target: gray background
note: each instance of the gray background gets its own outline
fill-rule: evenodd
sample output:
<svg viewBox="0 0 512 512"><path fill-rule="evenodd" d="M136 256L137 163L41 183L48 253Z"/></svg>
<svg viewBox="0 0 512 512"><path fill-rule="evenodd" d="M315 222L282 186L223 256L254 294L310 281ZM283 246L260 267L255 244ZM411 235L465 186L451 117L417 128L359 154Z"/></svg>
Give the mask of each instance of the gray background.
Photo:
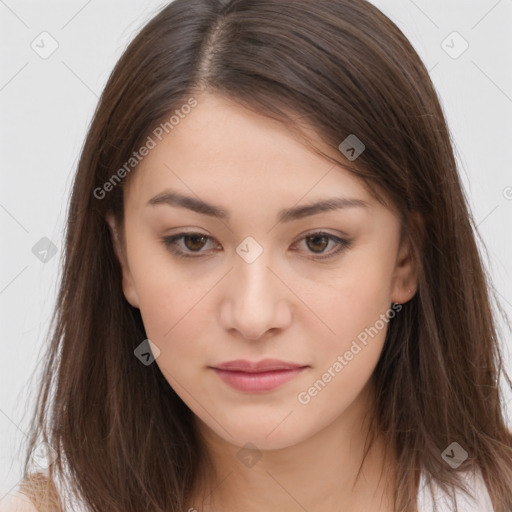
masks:
<svg viewBox="0 0 512 512"><path fill-rule="evenodd" d="M19 450L26 437L26 427L36 391L30 379L42 354L42 344L56 296L64 224L71 182L81 147L98 98L115 63L135 34L166 1L107 0L28 1L0 0L1 65L0 70L0 139L1 161L0 186L0 222L2 242L0 274L1 355L0 360L0 497L18 483L20 472ZM372 1L401 28L417 50L430 72L448 120L464 185L481 234L489 253L484 259L508 315L512 315L512 271L510 225L512 214L512 150L510 125L512 117L512 33L512 0L450 1L405 0L383 1ZM44 262L31 249L44 237L51 239L57 253ZM503 343L508 371L512 371L510 332L504 330ZM56 52L44 59L37 52L50 51L52 42L49 36L39 36L46 30L58 44ZM507 391L507 409L512 410L511 394ZM470 46L458 57L465 39Z"/></svg>

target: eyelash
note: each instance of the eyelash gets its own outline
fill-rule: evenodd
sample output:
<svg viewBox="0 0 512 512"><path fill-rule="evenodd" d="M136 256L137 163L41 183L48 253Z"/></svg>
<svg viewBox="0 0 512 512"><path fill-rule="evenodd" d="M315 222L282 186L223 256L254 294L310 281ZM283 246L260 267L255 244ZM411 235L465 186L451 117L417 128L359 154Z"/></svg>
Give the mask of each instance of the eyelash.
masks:
<svg viewBox="0 0 512 512"><path fill-rule="evenodd" d="M202 257L200 256L192 256L186 253L182 250L176 248L176 242L181 239L188 237L201 237L207 240L213 240L212 237L200 233L192 232L184 232L179 234L162 238L163 245L176 256L180 258L189 259ZM337 249L326 256L313 256L312 260L324 260L332 258L350 246L352 242L349 240L343 239L329 233L323 232L315 232L309 233L300 240L321 236L333 241L338 245ZM201 254L198 250L195 254Z"/></svg>

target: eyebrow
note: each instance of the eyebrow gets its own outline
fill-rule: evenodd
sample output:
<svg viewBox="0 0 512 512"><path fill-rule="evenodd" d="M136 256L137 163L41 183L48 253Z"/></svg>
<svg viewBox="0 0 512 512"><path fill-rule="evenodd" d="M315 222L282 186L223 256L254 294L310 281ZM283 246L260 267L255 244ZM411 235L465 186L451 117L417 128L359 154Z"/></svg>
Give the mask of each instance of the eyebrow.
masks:
<svg viewBox="0 0 512 512"><path fill-rule="evenodd" d="M279 210L277 218L279 223L289 222L313 215L328 211L333 211L346 208L361 207L366 208L370 207L368 203L360 199L340 197L327 198L310 204ZM152 198L148 201L147 206L167 205L169 206L185 208L201 214L224 220L229 221L231 217L229 211L219 206L207 203L200 199L194 197L186 196L176 192L166 191Z"/></svg>

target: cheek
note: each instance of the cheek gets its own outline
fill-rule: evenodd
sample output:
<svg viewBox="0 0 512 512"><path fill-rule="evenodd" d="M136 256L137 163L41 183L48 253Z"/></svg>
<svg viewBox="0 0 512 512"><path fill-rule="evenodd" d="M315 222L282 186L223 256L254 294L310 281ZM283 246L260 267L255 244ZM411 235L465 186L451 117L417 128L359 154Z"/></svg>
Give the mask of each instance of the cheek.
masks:
<svg viewBox="0 0 512 512"><path fill-rule="evenodd" d="M361 387L370 376L380 356L384 343L390 316L390 308L378 298L357 288L350 296L332 296L330 302L326 302L323 310L322 317L330 330L317 328L317 332L323 331L323 336L316 336L319 342L315 343L313 357L315 378L319 378L326 383L337 382L333 387L338 387L346 393L351 386Z"/></svg>
<svg viewBox="0 0 512 512"><path fill-rule="evenodd" d="M182 378L192 378L191 372L199 372L207 364L205 356L207 347L212 341L207 333L211 331L212 311L205 309L209 307L210 293L219 277L206 274L204 278L199 277L196 273L185 271L183 265L173 264L168 255L152 255L150 264L145 264L148 260L143 251L133 254L133 266L132 273L136 287L140 311L147 337L159 348L160 354L156 360L163 373L177 390ZM172 376L176 377L177 381L172 380Z"/></svg>
<svg viewBox="0 0 512 512"><path fill-rule="evenodd" d="M167 277L154 280L148 279L139 296L140 310L147 337L158 347L160 353L155 361L164 376L169 383L186 403L189 399L188 393L193 389L193 394L205 392L202 388L201 375L207 363L207 346L212 340L208 340L204 306L199 299L207 293L199 289L183 286L181 281Z"/></svg>
<svg viewBox="0 0 512 512"><path fill-rule="evenodd" d="M378 260L377 256L365 255L362 251L357 256L346 262L342 270L326 274L325 278L317 281L308 293L304 291L305 302L311 307L326 324L325 339L331 345L341 349L360 333L374 325L391 306L391 269L384 259Z"/></svg>
<svg viewBox="0 0 512 512"><path fill-rule="evenodd" d="M328 424L353 404L368 383L381 355L390 319L396 314L388 305L384 295L374 280L360 281L350 279L345 281L343 286L334 289L330 286L325 288L324 299L318 297L314 303L323 306L319 311L322 318L334 334L321 326L316 328L317 333L323 332L322 336L315 336L316 342L310 346L312 369L308 378L302 381L294 399L305 418L321 418L324 425Z"/></svg>
<svg viewBox="0 0 512 512"><path fill-rule="evenodd" d="M308 383L301 389L303 400L297 400L311 412L318 407L320 411L331 403L338 412L351 403L368 382L382 352L389 322L397 313L391 308L390 265L384 258L378 259L376 255L362 253L347 265L347 271L331 274L328 279L317 282L305 300L319 316L323 322L316 321L315 332L323 334L315 336L318 341L310 347L313 364L313 371Z"/></svg>
<svg viewBox="0 0 512 512"><path fill-rule="evenodd" d="M141 314L148 337L159 343L164 347L179 340L189 348L194 346L195 340L200 339L199 333L203 332L206 325L206 319L201 304L211 287L197 283L193 285L184 282L181 276L168 272L164 275L155 267L145 275L143 283L139 283L137 287Z"/></svg>

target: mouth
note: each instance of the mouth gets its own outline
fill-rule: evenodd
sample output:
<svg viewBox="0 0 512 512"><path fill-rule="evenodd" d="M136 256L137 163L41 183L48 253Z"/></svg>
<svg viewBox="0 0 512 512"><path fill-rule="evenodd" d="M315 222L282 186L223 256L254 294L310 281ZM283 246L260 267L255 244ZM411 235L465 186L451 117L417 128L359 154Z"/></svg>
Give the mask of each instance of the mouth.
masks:
<svg viewBox="0 0 512 512"><path fill-rule="evenodd" d="M232 361L220 364L210 368L221 378L221 380L236 390L246 392L263 392L273 390L296 377L310 366L276 360L267 359L259 362L253 362L242 360Z"/></svg>

